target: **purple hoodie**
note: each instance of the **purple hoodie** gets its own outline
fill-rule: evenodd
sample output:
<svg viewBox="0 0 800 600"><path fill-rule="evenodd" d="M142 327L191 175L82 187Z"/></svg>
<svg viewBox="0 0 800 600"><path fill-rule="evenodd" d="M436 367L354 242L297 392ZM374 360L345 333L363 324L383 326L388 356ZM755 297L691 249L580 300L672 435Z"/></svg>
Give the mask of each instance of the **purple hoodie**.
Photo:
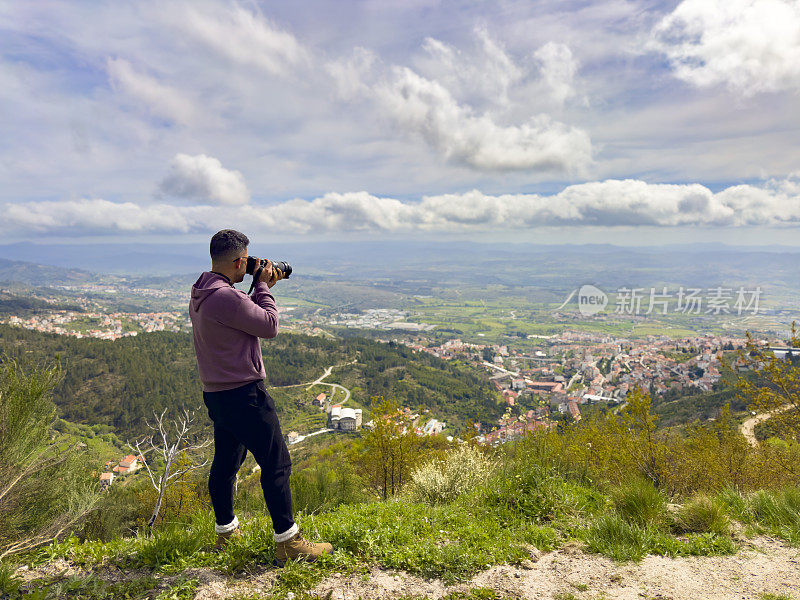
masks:
<svg viewBox="0 0 800 600"><path fill-rule="evenodd" d="M274 338L278 331L278 313L275 301L266 283L257 282L252 297L232 286L224 276L210 272L204 272L192 287L189 315L193 326L193 334L200 377L205 391L212 392L228 390L265 377L259 338Z"/></svg>

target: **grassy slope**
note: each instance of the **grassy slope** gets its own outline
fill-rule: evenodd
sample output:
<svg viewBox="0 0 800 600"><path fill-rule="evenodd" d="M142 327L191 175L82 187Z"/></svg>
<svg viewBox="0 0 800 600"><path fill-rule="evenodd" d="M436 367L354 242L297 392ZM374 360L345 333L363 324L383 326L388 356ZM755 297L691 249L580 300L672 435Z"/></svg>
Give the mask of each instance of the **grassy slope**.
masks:
<svg viewBox="0 0 800 600"><path fill-rule="evenodd" d="M690 500L677 510L667 511L664 499L655 491L633 487L604 493L590 484L567 479L552 470L511 468L500 470L487 486L468 490L452 502L430 506L413 501L408 494L385 502L345 504L324 512L298 515L299 524L310 538L331 541L336 551L315 565L291 563L280 572L268 597L286 597L289 592L302 595L330 573L367 573L373 565L451 581L463 581L493 564L518 564L531 557L531 548L551 550L574 539L588 552L597 552L619 560L638 560L648 553L669 556L730 554L738 549L729 525L736 518L753 533L767 532L781 536L794 545L800 544L800 524L795 514L800 505L800 489L743 496L729 490L713 497L711 515L701 499ZM126 598L192 598L199 582L189 568L214 568L234 576L246 577L272 561L274 549L269 518L263 511L242 515L244 537L219 553L213 551L213 519L210 513L199 513L149 534L110 542L80 542L73 537L16 560L37 566L61 557L91 573L68 578L53 576L23 587L44 599L63 597L94 599L115 597ZM0 571L0 590L13 599L15 582L8 576L14 566L9 561ZM125 573L110 582L91 572Z"/></svg>

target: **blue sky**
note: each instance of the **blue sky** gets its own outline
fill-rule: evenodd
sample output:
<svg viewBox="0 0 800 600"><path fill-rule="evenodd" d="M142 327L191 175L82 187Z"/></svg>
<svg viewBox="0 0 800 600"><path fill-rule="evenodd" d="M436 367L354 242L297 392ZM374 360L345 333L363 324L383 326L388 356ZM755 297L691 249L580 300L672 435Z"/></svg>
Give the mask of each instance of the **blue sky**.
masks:
<svg viewBox="0 0 800 600"><path fill-rule="evenodd" d="M800 0L757 0L471 2L426 1L192 2L0 2L0 198L9 241L41 239L104 240L197 239L226 226L291 240L377 238L514 240L634 243L706 240L751 243L796 243L800 211Z"/></svg>

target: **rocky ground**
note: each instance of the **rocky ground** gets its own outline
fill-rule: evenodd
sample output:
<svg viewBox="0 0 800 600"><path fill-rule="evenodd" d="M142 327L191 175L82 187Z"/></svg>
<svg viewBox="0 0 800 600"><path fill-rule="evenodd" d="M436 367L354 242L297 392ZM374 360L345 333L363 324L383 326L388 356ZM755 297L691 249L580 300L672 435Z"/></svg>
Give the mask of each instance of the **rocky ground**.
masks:
<svg viewBox="0 0 800 600"><path fill-rule="evenodd" d="M312 595L333 600L384 599L411 597L438 599L450 594L478 588L492 589L499 597L550 600L639 600L643 598L663 600L761 600L766 594L800 600L800 550L773 538L759 537L743 542L741 551L732 556L672 558L649 556L639 563L617 563L605 557L583 553L578 543L571 543L554 552L543 553L531 548L531 558L518 565L495 566L474 576L471 581L453 585L437 580L427 580L407 573L388 571L375 567L368 572L349 575L336 574L323 580L311 591ZM268 595L279 573L272 567L259 573L232 579L212 569L188 569L180 577L199 580L195 600L219 600L236 596ZM62 559L33 570L21 570L18 574L26 580L57 575L76 575L80 572ZM111 569L94 573L105 579L120 579L145 575ZM164 576L164 583L177 578Z"/></svg>

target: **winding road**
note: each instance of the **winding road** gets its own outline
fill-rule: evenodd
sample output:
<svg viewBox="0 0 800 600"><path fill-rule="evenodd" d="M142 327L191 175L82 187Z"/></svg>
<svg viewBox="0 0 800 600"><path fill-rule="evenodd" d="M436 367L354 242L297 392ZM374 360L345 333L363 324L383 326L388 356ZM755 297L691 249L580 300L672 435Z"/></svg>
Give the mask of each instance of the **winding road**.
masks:
<svg viewBox="0 0 800 600"><path fill-rule="evenodd" d="M277 389L284 388L300 387L305 386L307 390L316 385L326 385L332 387L331 397L333 397L336 390L340 390L345 393L345 398L337 404L345 404L352 394L349 389L339 384L326 382L324 381L331 373L333 368L344 365L336 365L328 367L322 375L312 382L282 386L272 386ZM300 435L293 441L289 443L295 445L303 441L309 437L333 431L333 429L325 428L304 435ZM354 360L347 364L352 364L357 361Z"/></svg>
<svg viewBox="0 0 800 600"><path fill-rule="evenodd" d="M343 404L350 398L351 394L350 390L339 384L326 382L324 381L331 373L333 368L337 366L344 366L342 365L335 365L327 368L323 374L315 380L311 382L281 386L273 386L274 388L279 389L305 386L308 389L315 385L325 385L330 386L334 390L340 390L345 393L345 398L340 402ZM356 361L351 362L346 364L351 364Z"/></svg>
<svg viewBox="0 0 800 600"><path fill-rule="evenodd" d="M759 444L754 432L755 428L758 424L767 420L776 414L788 410L794 406L790 403L782 406L774 411L758 414L743 422L741 429L742 434L753 448L757 448Z"/></svg>

